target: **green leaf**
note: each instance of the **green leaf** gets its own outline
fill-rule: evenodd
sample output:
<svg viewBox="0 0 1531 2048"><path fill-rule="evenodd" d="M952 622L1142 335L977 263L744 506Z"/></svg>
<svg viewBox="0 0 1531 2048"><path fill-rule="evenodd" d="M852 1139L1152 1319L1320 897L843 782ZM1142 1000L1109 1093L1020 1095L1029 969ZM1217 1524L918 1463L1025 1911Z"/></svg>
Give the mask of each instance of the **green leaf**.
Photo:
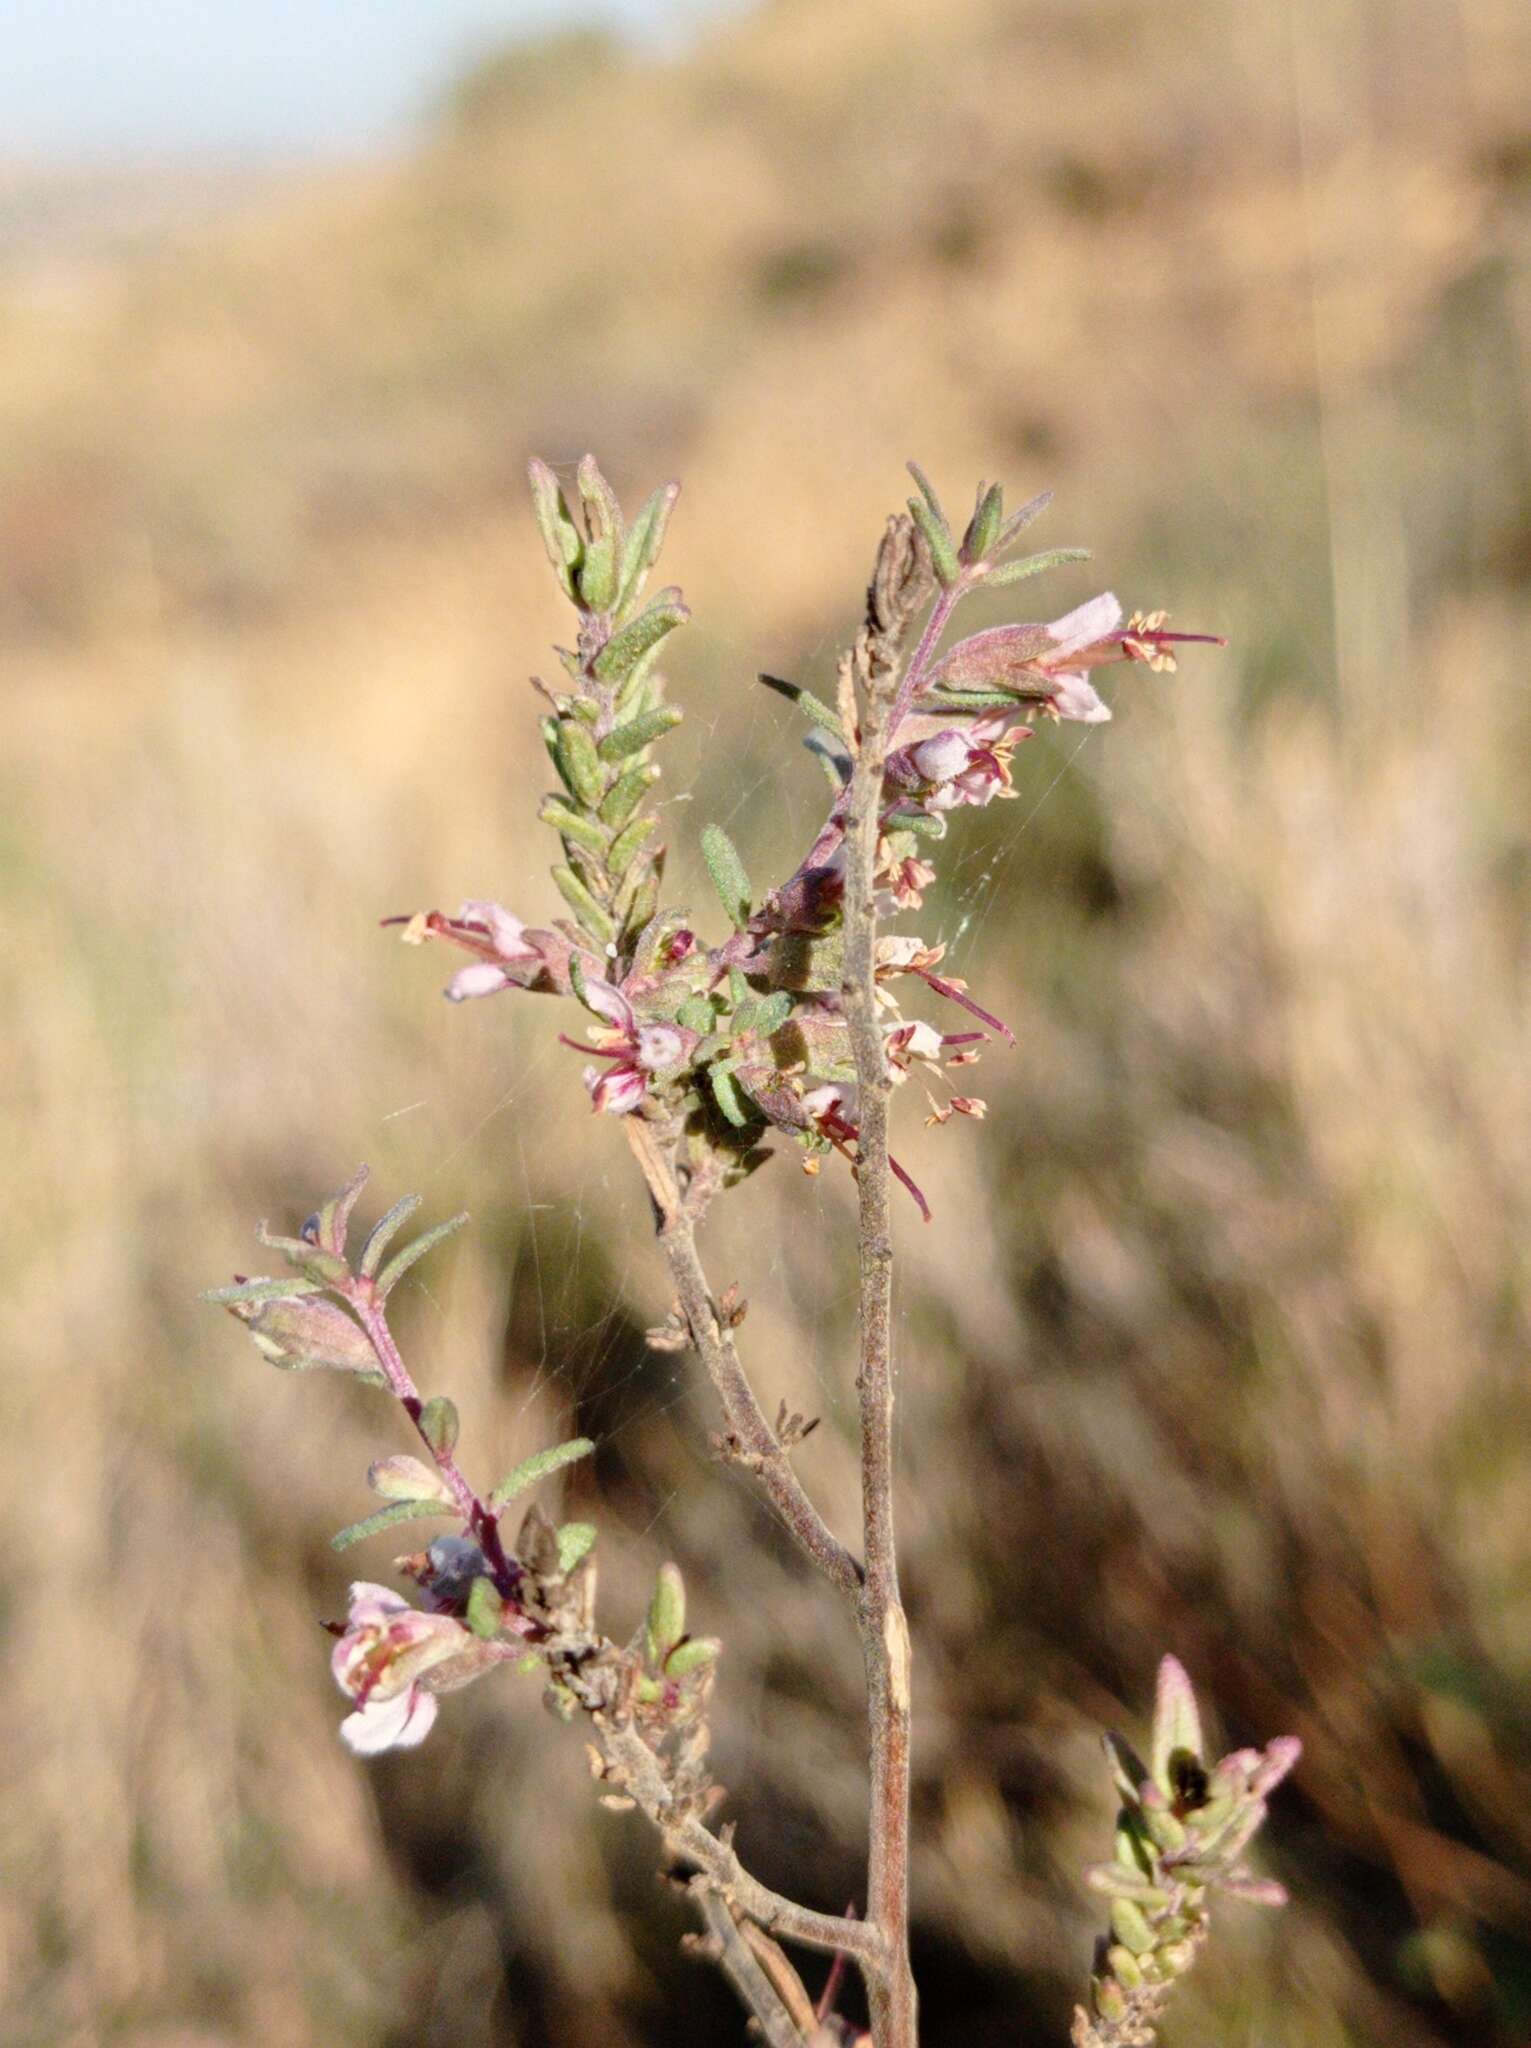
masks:
<svg viewBox="0 0 1531 2048"><path fill-rule="evenodd" d="M736 1128L746 1128L759 1121L738 1087L731 1072L722 1065L713 1065L707 1069L709 1083L717 1106L727 1121Z"/></svg>
<svg viewBox="0 0 1531 2048"><path fill-rule="evenodd" d="M832 789L838 792L848 784L852 771L852 763L848 754L823 732L814 729L805 736L803 744L817 759Z"/></svg>
<svg viewBox="0 0 1531 2048"><path fill-rule="evenodd" d="M709 875L726 912L736 927L742 929L748 925L752 902L752 891L748 876L736 848L720 826L711 823L703 830L701 848Z"/></svg>
<svg viewBox="0 0 1531 2048"><path fill-rule="evenodd" d="M594 1441L586 1437L578 1437L524 1459L504 1477L489 1497L489 1505L498 1512L517 1496L553 1473L591 1454L595 1448Z"/></svg>
<svg viewBox="0 0 1531 2048"><path fill-rule="evenodd" d="M896 820L899 831L938 840L945 838L947 831L946 818L942 815L932 815L925 813L914 813L901 816Z"/></svg>
<svg viewBox="0 0 1531 2048"><path fill-rule="evenodd" d="M423 1257L468 1221L468 1212L463 1211L436 1226L405 1246L384 1266L376 1282L378 1296L384 1302L401 1278Z"/></svg>
<svg viewBox="0 0 1531 2048"><path fill-rule="evenodd" d="M1050 489L1040 493L1019 508L1005 523L997 539L996 548L1002 550L1011 545L1021 532L1041 514L1050 503L1054 494Z"/></svg>
<svg viewBox="0 0 1531 2048"><path fill-rule="evenodd" d="M1125 1739L1113 1732L1102 1737L1105 1755L1119 1796L1125 1807L1135 1807L1139 1801L1140 1789L1150 1776L1147 1765Z"/></svg>
<svg viewBox="0 0 1531 2048"><path fill-rule="evenodd" d="M622 518L616 494L602 472L593 454L587 452L579 461L576 480L588 531L594 539L610 534L620 539L622 530Z"/></svg>
<svg viewBox="0 0 1531 2048"><path fill-rule="evenodd" d="M368 1486L383 1499L393 1501L450 1502L451 1494L444 1479L421 1460L408 1454L396 1454L374 1462L368 1469Z"/></svg>
<svg viewBox="0 0 1531 2048"><path fill-rule="evenodd" d="M650 1665L656 1669L662 1668L666 1659L685 1636L686 1600L683 1580L677 1565L668 1562L660 1568L646 1623L646 1644Z"/></svg>
<svg viewBox="0 0 1531 2048"><path fill-rule="evenodd" d="M603 944L608 943L615 934L615 923L609 913L602 908L571 866L561 863L550 871L559 891L584 927Z"/></svg>
<svg viewBox="0 0 1531 2048"><path fill-rule="evenodd" d="M709 1637L687 1638L678 1644L665 1659L663 1669L667 1677L678 1679L691 1675L715 1663L723 1647L718 1639Z"/></svg>
<svg viewBox="0 0 1531 2048"><path fill-rule="evenodd" d="M696 1032L704 1038L711 1033L716 1019L714 1006L706 996L692 995L679 1005L676 1015L676 1022L686 1029Z"/></svg>
<svg viewBox="0 0 1531 2048"><path fill-rule="evenodd" d="M596 745L586 725L574 719L560 721L557 731L555 758L560 774L574 799L587 809L596 809L605 794L606 785L597 756Z"/></svg>
<svg viewBox="0 0 1531 2048"><path fill-rule="evenodd" d="M566 595L572 600L576 593L575 574L583 556L583 542L556 477L548 465L536 457L527 464L536 518L548 555Z"/></svg>
<svg viewBox="0 0 1531 2048"><path fill-rule="evenodd" d="M577 481L589 537L578 579L580 599L591 612L603 613L611 609L617 593L618 567L622 542L622 521L617 499L592 456L587 454L578 465Z"/></svg>
<svg viewBox="0 0 1531 2048"><path fill-rule="evenodd" d="M596 1526L588 1523L572 1522L558 1527L557 1538L560 1571L565 1575L573 1571L593 1549L598 1533Z"/></svg>
<svg viewBox="0 0 1531 2048"><path fill-rule="evenodd" d="M372 1277L376 1272L387 1246L403 1223L421 1206L422 1197L415 1193L402 1198L379 1220L364 1242L357 1271L364 1277Z"/></svg>
<svg viewBox="0 0 1531 2048"><path fill-rule="evenodd" d="M620 880L651 837L659 830L659 818L652 813L634 819L612 843L608 858L609 871L613 878Z"/></svg>
<svg viewBox="0 0 1531 2048"><path fill-rule="evenodd" d="M264 1222L257 1227L257 1240L266 1248L279 1250L291 1265L319 1285L344 1289L351 1279L350 1269L343 1258L304 1238L293 1238L269 1232Z"/></svg>
<svg viewBox="0 0 1531 2048"><path fill-rule="evenodd" d="M557 830L565 840L567 852L570 842L601 863L606 859L608 848L608 834L592 820L576 813L555 799L547 801L538 812L539 820Z"/></svg>
<svg viewBox="0 0 1531 2048"><path fill-rule="evenodd" d="M998 565L986 573L984 580L986 587L997 587L1014 583L1063 565L1090 559L1091 550L1082 548L1060 548Z"/></svg>
<svg viewBox="0 0 1531 2048"><path fill-rule="evenodd" d="M672 481L658 488L642 506L631 527L622 553L617 609L620 614L635 600L661 551L672 512L680 491L680 484Z"/></svg>
<svg viewBox="0 0 1531 2048"><path fill-rule="evenodd" d="M282 1277L252 1279L217 1288L200 1291L197 1299L211 1304L229 1306L238 1303L258 1303L271 1300L301 1297L322 1290L322 1282L302 1278Z"/></svg>
<svg viewBox="0 0 1531 2048"><path fill-rule="evenodd" d="M464 1617L470 1631L481 1638L491 1640L499 1634L503 1622L504 1604L503 1596L490 1577L480 1575L474 1579L470 1588Z"/></svg>
<svg viewBox="0 0 1531 2048"><path fill-rule="evenodd" d="M626 772L613 787L601 804L599 814L602 822L613 831L620 831L632 818L649 790L660 777L661 769L654 762L642 762Z"/></svg>
<svg viewBox="0 0 1531 2048"><path fill-rule="evenodd" d="M948 523L937 494L927 475L919 464L911 460L906 465L908 471L917 484L926 504L934 518L943 528L947 528Z"/></svg>
<svg viewBox="0 0 1531 2048"><path fill-rule="evenodd" d="M1199 1762L1203 1746L1199 1714L1192 1683L1180 1662L1168 1654L1161 1661L1158 1674L1152 1738L1151 1761L1154 1782L1167 1794L1174 1792L1172 1766L1174 1759L1185 1754Z"/></svg>
<svg viewBox="0 0 1531 2048"><path fill-rule="evenodd" d="M968 562L982 562L990 551L999 534L1003 512L1003 492L1000 483L987 486L980 485L978 499L974 514L964 539L964 556Z"/></svg>
<svg viewBox="0 0 1531 2048"><path fill-rule="evenodd" d="M623 915L623 946L627 946L648 927L658 911L660 876L658 863L648 868Z"/></svg>
<svg viewBox="0 0 1531 2048"><path fill-rule="evenodd" d="M760 1002L750 1027L757 1036L768 1039L786 1023L792 1012L793 1000L791 994L785 991L779 991Z"/></svg>
<svg viewBox="0 0 1531 2048"><path fill-rule="evenodd" d="M757 676L760 682L796 705L814 725L828 731L843 743L845 739L844 725L838 713L830 706L804 687L762 672Z"/></svg>
<svg viewBox="0 0 1531 2048"><path fill-rule="evenodd" d="M460 1420L456 1407L449 1397L437 1396L427 1401L422 1408L418 1423L422 1436L432 1451L439 1456L448 1456L454 1449L459 1436Z"/></svg>
<svg viewBox="0 0 1531 2048"><path fill-rule="evenodd" d="M1141 1908L1128 1898L1119 1896L1112 1901L1110 1914L1111 1926L1116 1939L1135 1956L1144 1956L1151 1953L1155 1945L1155 1936Z"/></svg>
<svg viewBox="0 0 1531 2048"><path fill-rule="evenodd" d="M682 720L684 714L678 706L660 705L612 731L599 743L598 750L601 761L614 763L640 751L676 727Z"/></svg>
<svg viewBox="0 0 1531 2048"><path fill-rule="evenodd" d="M371 1536L407 1521L426 1518L442 1519L454 1517L456 1510L449 1505L433 1501L398 1501L337 1532L331 1540L332 1549L343 1551Z"/></svg>
<svg viewBox="0 0 1531 2048"><path fill-rule="evenodd" d="M617 550L614 536L587 543L578 581L580 601L589 612L600 614L610 610L616 594Z"/></svg>
<svg viewBox="0 0 1531 2048"><path fill-rule="evenodd" d="M949 532L942 521L936 519L923 499L910 499L908 509L926 540L936 572L943 585L949 586L957 580L961 572L957 555Z"/></svg>
<svg viewBox="0 0 1531 2048"><path fill-rule="evenodd" d="M350 1215L369 1174L368 1166L362 1165L355 1172L344 1188L324 1202L303 1233L313 1238L325 1252L343 1258L346 1248Z"/></svg>
<svg viewBox="0 0 1531 2048"><path fill-rule="evenodd" d="M639 662L671 632L690 619L690 612L676 593L655 600L636 618L612 636L594 660L593 673L600 680L610 682L624 680Z"/></svg>
<svg viewBox="0 0 1531 2048"><path fill-rule="evenodd" d="M1130 1899L1141 1907L1160 1911L1168 1902L1169 1893L1146 1878L1140 1870L1117 1863L1090 1865L1083 1873L1087 1887L1109 1897Z"/></svg>
<svg viewBox="0 0 1531 2048"><path fill-rule="evenodd" d="M974 713L996 709L1018 711L1025 698L1020 692L944 689L936 688L919 694L919 708Z"/></svg>

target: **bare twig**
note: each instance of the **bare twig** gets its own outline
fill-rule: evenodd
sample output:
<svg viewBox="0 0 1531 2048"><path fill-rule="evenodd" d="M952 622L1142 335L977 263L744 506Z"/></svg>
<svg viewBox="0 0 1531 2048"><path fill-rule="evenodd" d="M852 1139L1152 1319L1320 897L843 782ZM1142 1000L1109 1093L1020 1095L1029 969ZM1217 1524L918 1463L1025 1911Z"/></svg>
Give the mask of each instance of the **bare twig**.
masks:
<svg viewBox="0 0 1531 2048"><path fill-rule="evenodd" d="M770 1978L766 1974L726 1901L704 1881L694 1880L689 1890L708 1929L707 1951L727 1977L753 2018L769 2048L801 2048L806 2036L791 2017Z"/></svg>
<svg viewBox="0 0 1531 2048"><path fill-rule="evenodd" d="M712 1887L756 1923L785 1939L829 1954L846 1951L865 1966L881 1967L881 1941L868 1923L814 1911L789 1900L758 1881L744 1869L726 1833L714 1834L693 1811L675 1799L658 1756L630 1722L614 1715L596 1715L593 1721L605 1764L605 1780L632 1799L658 1829L673 1860L689 1862Z"/></svg>

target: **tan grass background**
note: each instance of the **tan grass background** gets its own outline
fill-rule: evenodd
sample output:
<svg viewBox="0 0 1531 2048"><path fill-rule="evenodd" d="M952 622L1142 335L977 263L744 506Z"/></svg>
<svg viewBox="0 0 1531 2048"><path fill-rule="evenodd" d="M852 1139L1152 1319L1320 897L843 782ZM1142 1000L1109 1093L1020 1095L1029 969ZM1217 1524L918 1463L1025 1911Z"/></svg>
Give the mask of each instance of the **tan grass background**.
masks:
<svg viewBox="0 0 1531 2048"><path fill-rule="evenodd" d="M397 1427L365 1392L275 1376L193 1292L251 1263L257 1218L294 1219L365 1157L379 1189L476 1216L406 1305L421 1378L458 1399L480 1475L577 1426L603 1441L569 1498L602 1522L608 1616L620 1631L662 1554L681 1559L703 1624L727 1639L717 1746L747 1855L765 1876L838 1910L859 1885L858 1662L836 1616L708 1451L709 1402L638 1337L665 1302L628 1165L533 1003L440 1004L441 968L376 933L380 913L484 892L548 915L529 673L560 626L520 491L524 457L598 451L624 493L686 478L668 558L699 618L671 669L691 720L669 749L673 874L691 889L699 824L722 815L764 875L810 823L815 771L749 677L761 664L823 686L907 454L959 498L980 473L1059 493L1042 543L1090 542L1100 565L1055 579L1055 609L1102 585L1234 641L1175 680L1125 678L1113 726L1023 750L1020 802L979 819L925 926L1024 1041L981 1069L987 1127L901 1135L938 1212L904 1233L906 1531L918 1668L918 1943L931 2048L1060 2040L1095 1921L1075 1876L1109 1829L1095 1733L1139 1721L1158 1652L1179 1651L1240 1741L1295 1729L1309 1750L1263 1854L1298 1896L1285 1916L1232 1912L1165 2037L1232 2048L1521 2048L1531 2033L1531 1237L1527 914L1531 899L1531 20L1516 0L776 0L666 64L573 36L487 64L396 161L288 176L126 237L19 236L0 268L0 872L4 893L4 1672L9 1787L0 1824L0 2038L21 2048L528 2048L739 2040L738 2015L692 1963L638 1826L594 1810L578 1744L513 1680L454 1700L427 1751L365 1771L341 1751L317 1618L339 1611L346 1572L326 1537L364 1507L364 1465ZM749 1354L767 1397L825 1415L802 1466L841 1524L854 1522L845 1191L778 1162L719 1217L713 1264L750 1294Z"/></svg>

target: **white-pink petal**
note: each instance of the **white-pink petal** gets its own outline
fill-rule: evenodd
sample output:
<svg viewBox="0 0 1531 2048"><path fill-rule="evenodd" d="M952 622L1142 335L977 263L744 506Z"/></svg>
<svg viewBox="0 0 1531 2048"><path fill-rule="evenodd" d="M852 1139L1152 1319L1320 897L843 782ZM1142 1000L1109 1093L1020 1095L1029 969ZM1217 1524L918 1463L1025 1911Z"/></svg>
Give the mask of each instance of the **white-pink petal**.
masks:
<svg viewBox="0 0 1531 2048"><path fill-rule="evenodd" d="M1120 604L1113 593L1105 592L1084 603L1048 626L1047 630L1057 645L1047 658L1051 662L1067 656L1106 637L1119 628L1123 616Z"/></svg>
<svg viewBox="0 0 1531 2048"><path fill-rule="evenodd" d="M587 1007L618 1029L630 1032L635 1024L634 1012L628 1000L615 986L600 978L587 978L584 984L584 999Z"/></svg>
<svg viewBox="0 0 1531 2048"><path fill-rule="evenodd" d="M486 927L495 950L504 959L514 961L537 957L535 950L524 941L524 922L495 901L473 900L462 904L457 914L457 922L481 924Z"/></svg>
<svg viewBox="0 0 1531 2048"><path fill-rule="evenodd" d="M384 1700L373 1699L363 1708L347 1717L340 1725L340 1737L352 1752L359 1755L376 1755L391 1749L415 1747L425 1739L436 1719L438 1706L434 1696L412 1686L392 1698Z"/></svg>
<svg viewBox="0 0 1531 2048"><path fill-rule="evenodd" d="M594 1108L599 1112L620 1115L632 1113L642 1105L646 1091L645 1077L638 1067L625 1063L603 1070L593 1066L585 1068L583 1077L591 1095Z"/></svg>
<svg viewBox="0 0 1531 2048"><path fill-rule="evenodd" d="M460 970L446 988L445 993L449 1001L458 1002L499 993L511 985L509 976L502 967L488 961L478 961Z"/></svg>
<svg viewBox="0 0 1531 2048"><path fill-rule="evenodd" d="M1063 719L1090 724L1109 722L1113 713L1083 672L1066 671L1052 676L1053 689L1049 701L1052 709Z"/></svg>
<svg viewBox="0 0 1531 2048"><path fill-rule="evenodd" d="M686 1038L678 1027L663 1022L640 1026L637 1036L638 1048L637 1056L639 1065L650 1072L678 1064L686 1055Z"/></svg>
<svg viewBox="0 0 1531 2048"><path fill-rule="evenodd" d="M947 730L936 734L916 745L912 751L913 764L923 780L933 782L944 782L959 774L966 767L971 750L967 738L957 730Z"/></svg>

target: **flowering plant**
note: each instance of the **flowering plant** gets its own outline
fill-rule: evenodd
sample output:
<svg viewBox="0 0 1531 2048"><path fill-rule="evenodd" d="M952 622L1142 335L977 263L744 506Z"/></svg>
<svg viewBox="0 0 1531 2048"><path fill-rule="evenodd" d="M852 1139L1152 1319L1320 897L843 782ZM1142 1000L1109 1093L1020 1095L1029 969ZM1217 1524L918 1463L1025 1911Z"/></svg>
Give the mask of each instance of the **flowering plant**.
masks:
<svg viewBox="0 0 1531 2048"><path fill-rule="evenodd" d="M761 677L800 710L829 787L824 820L793 871L760 892L722 827L707 826L700 844L728 929L709 943L689 911L666 901L653 749L683 716L668 700L658 657L690 614L676 588L644 596L679 490L663 486L629 523L593 458L584 459L571 501L546 464L529 467L537 523L576 624L554 685L535 678L556 785L539 812L561 845L552 873L565 913L537 926L484 897L393 919L408 944L441 941L469 956L445 988L456 1003L515 991L558 997L585 1016L576 1049L593 1111L617 1118L650 1193L676 1306L651 1343L696 1350L723 1407L722 1453L755 1479L808 1559L848 1600L867 1673L870 1849L864 1914L818 1914L764 1887L740 1865L707 1766L707 1716L721 1645L689 1631L681 1574L662 1568L642 1629L619 1643L597 1625L595 1528L553 1520L537 1502L507 1522L519 1497L595 1447L582 1437L535 1455L484 1494L457 1463L458 1415L449 1398L420 1396L387 1323L389 1293L461 1216L389 1253L419 1198L396 1203L351 1257L350 1222L365 1168L293 1237L260 1234L293 1271L213 1290L277 1366L340 1370L393 1392L430 1457L383 1457L368 1474L382 1507L334 1538L341 1550L418 1519L455 1525L395 1568L419 1590L419 1605L367 1580L354 1583L331 1663L350 1708L340 1735L360 1755L419 1744L431 1731L440 1698L506 1662L542 1672L555 1711L584 1719L607 1802L642 1809L697 1906L703 1951L718 1962L774 2048L868 2038L875 2048L914 2048L918 2014L908 1951L910 1652L895 1550L891 1317L894 1184L928 1217L919 1183L887 1146L891 1094L917 1077L934 1126L985 1112L965 1078L984 1044L1014 1037L916 933L879 933L880 919L920 909L961 812L1013 796L1013 756L1043 718L1101 724L1112 715L1091 677L1112 663L1172 671L1177 645L1216 638L1168 631L1163 611L1128 617L1108 592L1049 622L1005 624L944 644L956 609L973 590L1006 588L1085 553L1012 554L1047 494L1007 516L999 485L982 485L960 540L927 479L884 531L856 640L843 657L833 706L795 683ZM799 1481L790 1454L812 1424L764 1415L736 1346L744 1304L709 1287L696 1234L711 1203L763 1164L783 1140L811 1174L837 1155L855 1176L860 1219L859 1372L863 1489L860 1554L834 1533ZM1185 1674L1166 1659L1152 1774L1115 1748L1124 1807L1116 1862L1090 1877L1112 1896L1112 1926L1075 2039L1088 2048L1135 2048L1203 1935L1205 1892L1260 1889L1235 1864L1294 1749L1236 1753L1207 1773ZM870 2036L834 2016L832 1993L847 1958L865 1980ZM782 1941L836 1957L826 1996L811 2001ZM927 994L939 1002L939 1023L905 1008Z"/></svg>

